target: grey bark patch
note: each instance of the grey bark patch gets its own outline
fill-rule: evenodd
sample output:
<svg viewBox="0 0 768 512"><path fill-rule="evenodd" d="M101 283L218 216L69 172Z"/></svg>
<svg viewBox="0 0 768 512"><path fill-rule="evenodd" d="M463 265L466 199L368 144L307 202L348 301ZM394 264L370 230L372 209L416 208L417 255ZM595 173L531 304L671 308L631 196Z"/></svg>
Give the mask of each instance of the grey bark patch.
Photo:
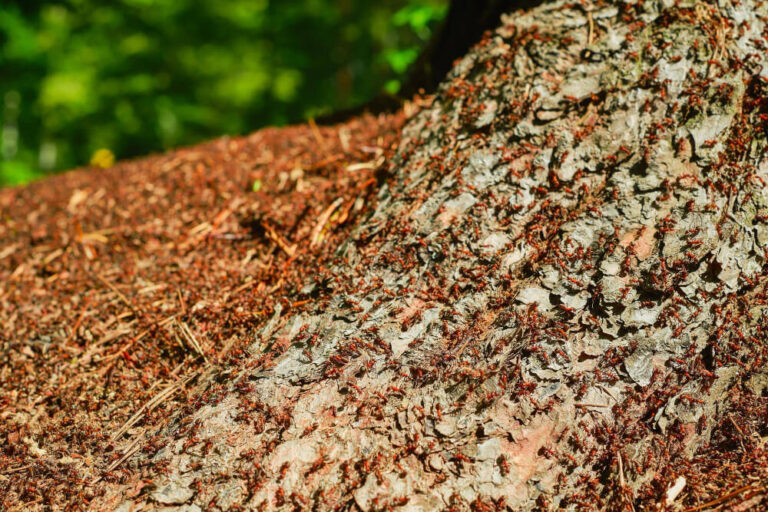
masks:
<svg viewBox="0 0 768 512"><path fill-rule="evenodd" d="M490 124L495 118L498 107L498 103L492 100L484 103L484 110L475 123L476 128L482 128Z"/></svg>
<svg viewBox="0 0 768 512"><path fill-rule="evenodd" d="M424 336L429 326L439 318L439 308L431 308L426 310L422 314L422 320L418 323L412 326L405 332L391 338L390 343L394 357L398 357L408 349L409 344L418 338Z"/></svg>
<svg viewBox="0 0 768 512"><path fill-rule="evenodd" d="M635 382L641 386L647 386L650 382L653 371L653 354L650 350L640 349L628 356L625 360L624 365L628 374Z"/></svg>
<svg viewBox="0 0 768 512"><path fill-rule="evenodd" d="M551 309L552 305L549 298L550 292L544 288L536 287L530 287L520 291L516 297L516 300L524 304L537 304L541 309L546 310Z"/></svg>
<svg viewBox="0 0 768 512"><path fill-rule="evenodd" d="M477 202L477 198L471 193L463 193L456 198L445 201L445 208L448 213L455 216L458 216L462 214Z"/></svg>
<svg viewBox="0 0 768 512"><path fill-rule="evenodd" d="M564 295L560 298L562 304L569 308L577 310L582 310L586 305L589 297L585 292L584 294Z"/></svg>
<svg viewBox="0 0 768 512"><path fill-rule="evenodd" d="M195 494L193 490L189 488L187 483L185 483L180 480L175 480L161 487L160 487L151 494L153 500L162 504L181 504L190 500Z"/></svg>
<svg viewBox="0 0 768 512"><path fill-rule="evenodd" d="M488 255L493 254L503 249L510 240L505 234L495 232L489 235L481 241L480 247L483 252Z"/></svg>
<svg viewBox="0 0 768 512"><path fill-rule="evenodd" d="M645 307L637 303L632 303L621 316L622 319L626 325L636 327L653 325L658 318L662 308L661 304L651 307Z"/></svg>
<svg viewBox="0 0 768 512"><path fill-rule="evenodd" d="M718 136L727 128L730 126L733 120L733 114L715 114L701 119L692 126L687 129L694 141L696 154L702 156L710 153L712 150L705 148L705 143L710 140L718 141Z"/></svg>
<svg viewBox="0 0 768 512"><path fill-rule="evenodd" d="M503 178L506 173L504 169L494 167L499 163L499 155L483 151L478 151L470 156L468 164L462 171L461 175L468 184L480 189L485 189L497 183Z"/></svg>
<svg viewBox="0 0 768 512"><path fill-rule="evenodd" d="M500 456L502 452L500 440L497 438L491 438L483 442L482 442L477 445L477 451L475 456L479 461L496 460Z"/></svg>

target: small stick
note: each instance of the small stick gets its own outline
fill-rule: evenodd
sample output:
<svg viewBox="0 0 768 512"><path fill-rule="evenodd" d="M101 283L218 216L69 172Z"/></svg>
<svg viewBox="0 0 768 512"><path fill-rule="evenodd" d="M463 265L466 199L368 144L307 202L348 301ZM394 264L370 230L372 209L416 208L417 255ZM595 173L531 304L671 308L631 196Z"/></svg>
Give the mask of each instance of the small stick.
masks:
<svg viewBox="0 0 768 512"><path fill-rule="evenodd" d="M126 343L117 352L103 358L101 362L112 361L108 366L98 371L99 375L103 376L115 363L117 358L123 355L127 350L133 346L133 344L143 339L150 331L150 329L146 329L138 335L132 338ZM156 324L158 326L162 326L175 319L176 315L174 314L161 321Z"/></svg>
<svg viewBox="0 0 768 512"><path fill-rule="evenodd" d="M262 222L261 225L265 230L267 237L274 241L289 257L293 258L295 254L296 245L289 246L287 242L276 232L266 223Z"/></svg>
<svg viewBox="0 0 768 512"><path fill-rule="evenodd" d="M312 131L313 135L323 150L327 150L325 142L316 123L313 118L309 120L309 125Z"/></svg>
<svg viewBox="0 0 768 512"><path fill-rule="evenodd" d="M33 464L27 464L19 467L15 468L8 469L5 473L6 474L10 474L27 469L33 466Z"/></svg>
<svg viewBox="0 0 768 512"><path fill-rule="evenodd" d="M235 295L252 286L260 282L261 281L254 280L252 279L238 287L233 290L231 294Z"/></svg>
<svg viewBox="0 0 768 512"><path fill-rule="evenodd" d="M133 310L133 306L128 300L122 292L120 292L118 288L104 278L100 275L96 274L95 277L112 290L127 306Z"/></svg>
<svg viewBox="0 0 768 512"><path fill-rule="evenodd" d="M620 450L617 454L618 459L619 479L619 483L621 488L624 489L625 485L625 480L624 476L623 463L622 458Z"/></svg>
<svg viewBox="0 0 768 512"><path fill-rule="evenodd" d="M185 302L181 293L181 289L177 288L177 293L182 312L182 316L186 316L186 307Z"/></svg>
<svg viewBox="0 0 768 512"><path fill-rule="evenodd" d="M110 437L111 441L117 439L137 422L146 411L150 411L158 406L198 374L195 371L193 374L185 378L170 385L142 406L119 430Z"/></svg>
<svg viewBox="0 0 768 512"><path fill-rule="evenodd" d="M183 335L184 335L187 340L204 360L207 364L209 362L203 350L201 345L185 322L177 322Z"/></svg>
<svg viewBox="0 0 768 512"><path fill-rule="evenodd" d="M718 498L698 506L686 509L685 512L695 512L716 505L725 501L749 489L754 487L751 485L746 485L739 488Z"/></svg>
<svg viewBox="0 0 768 512"><path fill-rule="evenodd" d="M358 163L352 164L347 166L346 170L351 172L361 170L375 169L376 165L375 166L375 161L367 161L369 162Z"/></svg>
<svg viewBox="0 0 768 512"><path fill-rule="evenodd" d="M319 242L322 231L329 219L332 214L338 206L342 204L343 198L338 198L328 207L325 210L320 216L317 223L313 229L311 235L311 245L312 247L316 246Z"/></svg>
<svg viewBox="0 0 768 512"><path fill-rule="evenodd" d="M740 444L742 448L742 450L746 450L743 443L742 438L745 437L744 433L734 419L732 414L728 413L728 418L733 425L739 433L740 434L739 441Z"/></svg>
<svg viewBox="0 0 768 512"><path fill-rule="evenodd" d="M140 447L139 442L143 437L143 433L137 437L126 450L123 456L119 459L110 464L104 472L111 472L136 452ZM101 480L101 476L94 479L91 483L91 485L95 484Z"/></svg>
<svg viewBox="0 0 768 512"><path fill-rule="evenodd" d="M65 346L72 340L81 324L84 317L88 309L92 295L92 292L85 298L85 303L82 310L69 335L64 343Z"/></svg>

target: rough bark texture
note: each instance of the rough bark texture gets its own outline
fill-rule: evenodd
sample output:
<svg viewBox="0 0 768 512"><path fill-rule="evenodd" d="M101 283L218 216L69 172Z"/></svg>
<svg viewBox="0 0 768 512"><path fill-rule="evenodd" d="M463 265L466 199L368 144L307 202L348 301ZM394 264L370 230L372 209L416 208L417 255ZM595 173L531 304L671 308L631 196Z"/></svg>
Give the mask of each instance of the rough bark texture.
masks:
<svg viewBox="0 0 768 512"><path fill-rule="evenodd" d="M758 507L766 504L766 277L768 253L768 160L765 149L768 124L767 7L756 1L728 2L645 1L584 4L554 2L509 18L455 67L437 94L403 128L395 155L387 161L375 209L365 210L348 238L339 240L332 261L287 293L287 304L311 301L303 310L277 304L255 332L243 358L195 374L200 391L159 424L145 426L159 442L125 460L122 478L101 480L91 502L93 509L174 506L177 511L214 508L410 510L463 509L558 510L681 508L732 503ZM138 437L124 436L119 453L132 449Z"/></svg>

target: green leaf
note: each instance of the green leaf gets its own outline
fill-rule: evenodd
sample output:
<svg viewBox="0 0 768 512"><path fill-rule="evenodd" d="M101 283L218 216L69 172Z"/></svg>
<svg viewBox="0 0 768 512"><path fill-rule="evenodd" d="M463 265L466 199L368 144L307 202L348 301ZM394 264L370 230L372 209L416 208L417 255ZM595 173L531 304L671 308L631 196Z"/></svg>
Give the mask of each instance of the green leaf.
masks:
<svg viewBox="0 0 768 512"><path fill-rule="evenodd" d="M394 71L399 74L404 73L408 68L418 57L419 51L417 47L410 47L398 50L391 50L384 53L384 57Z"/></svg>
<svg viewBox="0 0 768 512"><path fill-rule="evenodd" d="M0 161L0 185L4 186L15 185L21 185L29 182L40 176L39 172L29 165L24 162L16 161Z"/></svg>

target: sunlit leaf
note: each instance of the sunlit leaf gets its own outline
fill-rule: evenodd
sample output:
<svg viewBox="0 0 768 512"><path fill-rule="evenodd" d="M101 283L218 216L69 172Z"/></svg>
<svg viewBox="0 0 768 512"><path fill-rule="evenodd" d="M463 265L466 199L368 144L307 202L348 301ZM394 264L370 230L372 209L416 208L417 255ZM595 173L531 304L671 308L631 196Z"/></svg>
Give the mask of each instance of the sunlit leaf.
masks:
<svg viewBox="0 0 768 512"><path fill-rule="evenodd" d="M109 168L114 164L115 158L114 154L110 150L105 148L101 148L94 152L90 160L90 165L103 168Z"/></svg>

